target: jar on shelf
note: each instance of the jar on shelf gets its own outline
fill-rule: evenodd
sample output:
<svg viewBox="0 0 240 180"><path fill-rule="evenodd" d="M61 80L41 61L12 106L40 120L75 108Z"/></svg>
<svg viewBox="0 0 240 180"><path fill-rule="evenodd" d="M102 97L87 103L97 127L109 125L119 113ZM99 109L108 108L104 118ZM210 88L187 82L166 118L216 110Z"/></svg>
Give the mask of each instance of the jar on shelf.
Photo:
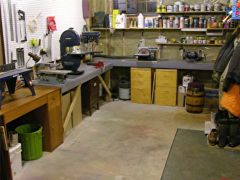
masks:
<svg viewBox="0 0 240 180"><path fill-rule="evenodd" d="M199 18L199 23L198 27L201 28L203 28L203 19L201 15Z"/></svg>
<svg viewBox="0 0 240 180"><path fill-rule="evenodd" d="M221 11L221 4L219 3L215 3L213 9L215 11Z"/></svg>
<svg viewBox="0 0 240 180"><path fill-rule="evenodd" d="M200 11L200 9L201 9L199 4L195 4L194 7L195 11Z"/></svg>
<svg viewBox="0 0 240 180"><path fill-rule="evenodd" d="M193 41L193 44L198 44L198 40L196 36Z"/></svg>
<svg viewBox="0 0 240 180"><path fill-rule="evenodd" d="M169 20L169 24L168 28L173 28L173 17L170 17Z"/></svg>
<svg viewBox="0 0 240 180"><path fill-rule="evenodd" d="M184 20L184 26L185 28L189 28L189 18L186 17Z"/></svg>
<svg viewBox="0 0 240 180"><path fill-rule="evenodd" d="M179 28L179 17L176 16L174 20L174 23L173 28Z"/></svg>
<svg viewBox="0 0 240 180"><path fill-rule="evenodd" d="M203 28L207 28L207 19L205 17L203 20Z"/></svg>
<svg viewBox="0 0 240 180"><path fill-rule="evenodd" d="M179 12L179 5L175 4L174 4L173 8L173 12Z"/></svg>
<svg viewBox="0 0 240 180"><path fill-rule="evenodd" d="M206 10L206 5L207 4L203 3L201 5L201 12L205 12Z"/></svg>
<svg viewBox="0 0 240 180"><path fill-rule="evenodd" d="M184 11L186 12L190 11L190 6L187 4L185 4L184 7Z"/></svg>
<svg viewBox="0 0 240 180"><path fill-rule="evenodd" d="M207 6L207 11L213 11L213 5L210 3L208 3Z"/></svg>
<svg viewBox="0 0 240 180"><path fill-rule="evenodd" d="M212 23L211 18L208 18L207 23L207 28L211 28Z"/></svg>
<svg viewBox="0 0 240 180"><path fill-rule="evenodd" d="M159 20L159 28L163 28L163 20L161 16L158 20Z"/></svg>
<svg viewBox="0 0 240 180"><path fill-rule="evenodd" d="M165 17L163 20L163 28L167 28L167 19Z"/></svg>
<svg viewBox="0 0 240 180"><path fill-rule="evenodd" d="M173 6L171 5L167 5L167 12L173 12Z"/></svg>
<svg viewBox="0 0 240 180"><path fill-rule="evenodd" d="M179 12L184 12L184 6L185 5L181 4L179 6Z"/></svg>
<svg viewBox="0 0 240 180"><path fill-rule="evenodd" d="M193 22L193 17L191 15L189 18L189 27L192 28L194 27Z"/></svg>
<svg viewBox="0 0 240 180"><path fill-rule="evenodd" d="M193 28L194 27L195 28L199 28L199 18L195 17L193 18L194 24Z"/></svg>

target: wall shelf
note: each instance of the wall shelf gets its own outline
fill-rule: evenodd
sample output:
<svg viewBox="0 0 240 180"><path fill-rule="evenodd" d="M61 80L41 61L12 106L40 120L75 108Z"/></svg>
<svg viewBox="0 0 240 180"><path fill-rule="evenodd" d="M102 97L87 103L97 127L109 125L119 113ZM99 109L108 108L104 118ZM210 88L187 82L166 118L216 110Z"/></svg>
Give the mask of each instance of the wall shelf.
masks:
<svg viewBox="0 0 240 180"><path fill-rule="evenodd" d="M195 15L195 14L200 15L212 15L216 14L216 15L220 14L218 15L223 15L227 13L224 11L203 11L205 12L201 11L186 11L182 12L160 12L156 14L169 15L184 15L188 14L186 15L190 14Z"/></svg>
<svg viewBox="0 0 240 180"><path fill-rule="evenodd" d="M134 30L132 31L137 30L177 30L181 31L198 32L215 31L233 31L236 29L234 28L181 28L183 29L179 28L122 28L120 29L114 29L115 31L118 30ZM110 28L91 28L92 30L97 31L104 31L112 29Z"/></svg>
<svg viewBox="0 0 240 180"><path fill-rule="evenodd" d="M223 44L190 44L176 43L155 43L158 45L163 46L167 45L165 46L223 46Z"/></svg>

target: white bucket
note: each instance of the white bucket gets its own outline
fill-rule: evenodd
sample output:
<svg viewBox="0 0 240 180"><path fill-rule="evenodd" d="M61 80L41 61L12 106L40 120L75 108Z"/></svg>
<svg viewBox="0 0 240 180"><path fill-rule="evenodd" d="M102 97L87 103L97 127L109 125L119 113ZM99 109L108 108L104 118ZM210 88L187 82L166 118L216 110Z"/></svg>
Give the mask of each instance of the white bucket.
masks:
<svg viewBox="0 0 240 180"><path fill-rule="evenodd" d="M22 159L21 154L22 148L21 150L21 145L19 142L16 146L12 147L9 149L10 159L11 164L12 174L13 177L20 173L20 172L22 169Z"/></svg>

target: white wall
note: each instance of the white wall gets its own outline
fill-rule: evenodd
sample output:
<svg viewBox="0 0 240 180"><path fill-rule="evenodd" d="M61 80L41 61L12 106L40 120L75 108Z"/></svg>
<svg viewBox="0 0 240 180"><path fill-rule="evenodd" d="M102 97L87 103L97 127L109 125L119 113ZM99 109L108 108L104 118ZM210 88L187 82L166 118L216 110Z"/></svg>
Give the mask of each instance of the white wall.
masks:
<svg viewBox="0 0 240 180"><path fill-rule="evenodd" d="M82 0L12 0L12 4L16 3L18 9L24 10L26 14L27 36L28 41L33 38L42 39L42 46L43 44L43 37L46 32L46 20L47 16L55 16L57 27L57 31L54 32L52 36L52 60L60 58L60 49L59 40L62 32L66 30L70 27L73 27L80 35L82 28L85 23L82 12ZM8 36L8 40L9 58L13 53L13 59L16 59L16 47L24 47L25 55L25 62L27 61L28 57L27 53L31 51L27 42L24 43L12 41L10 39L10 30L8 12L8 0L0 0L2 7L2 18L6 14L7 22ZM29 21L33 20L34 18L37 22L37 31L31 34L28 28ZM48 42L48 38L46 38L45 43L47 46ZM4 35L6 35L5 28L3 28L4 32ZM33 61L28 64L31 65L33 64ZM6 60L8 63L11 59ZM6 42L6 36L5 39Z"/></svg>

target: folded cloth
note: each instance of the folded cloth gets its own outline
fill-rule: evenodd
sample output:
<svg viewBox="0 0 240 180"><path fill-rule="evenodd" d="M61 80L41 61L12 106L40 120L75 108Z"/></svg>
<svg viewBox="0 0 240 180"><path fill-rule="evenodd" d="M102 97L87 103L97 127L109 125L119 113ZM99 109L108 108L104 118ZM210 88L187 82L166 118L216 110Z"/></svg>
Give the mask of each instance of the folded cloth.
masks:
<svg viewBox="0 0 240 180"><path fill-rule="evenodd" d="M220 102L221 106L227 110L228 111L235 116L240 118L240 85L234 84L229 88L230 89L226 92L224 92Z"/></svg>

